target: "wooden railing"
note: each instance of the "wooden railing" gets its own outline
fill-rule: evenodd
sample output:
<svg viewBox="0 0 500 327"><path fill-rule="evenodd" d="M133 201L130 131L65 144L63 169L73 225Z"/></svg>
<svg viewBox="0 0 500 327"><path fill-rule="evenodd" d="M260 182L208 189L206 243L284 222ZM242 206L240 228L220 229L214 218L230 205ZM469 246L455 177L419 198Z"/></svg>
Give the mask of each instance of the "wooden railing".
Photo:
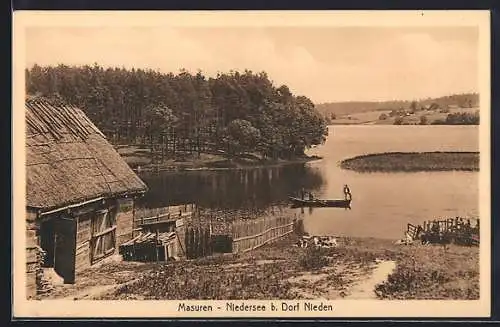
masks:
<svg viewBox="0 0 500 327"><path fill-rule="evenodd" d="M266 244L274 242L287 235L293 232L295 217L292 215L280 215L276 216L266 217L243 221L233 222L232 227L232 231L233 253L237 253L244 252L255 249Z"/></svg>
<svg viewBox="0 0 500 327"><path fill-rule="evenodd" d="M187 204L185 205L181 205L147 209L148 208L140 208L135 210L134 219L134 229L137 230L141 229L141 226L150 225L159 223L164 222L173 221L177 220L181 218L187 219L191 218L191 217L196 210L195 204Z"/></svg>
<svg viewBox="0 0 500 327"><path fill-rule="evenodd" d="M416 225L408 224L406 233L408 237L414 240L419 239L433 243L446 243L450 242L470 244L479 244L479 220L475 218L468 218L454 217L456 218L439 219L424 221L422 225Z"/></svg>

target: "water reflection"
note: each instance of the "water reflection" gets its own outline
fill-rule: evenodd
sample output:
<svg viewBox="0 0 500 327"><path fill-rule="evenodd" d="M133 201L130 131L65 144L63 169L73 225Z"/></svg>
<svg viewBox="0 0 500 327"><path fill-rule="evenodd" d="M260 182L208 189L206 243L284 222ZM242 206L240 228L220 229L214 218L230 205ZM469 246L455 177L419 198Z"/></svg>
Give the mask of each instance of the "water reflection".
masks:
<svg viewBox="0 0 500 327"><path fill-rule="evenodd" d="M288 203L288 196L295 194L302 188L313 191L321 189L325 181L323 176L317 168L307 166L303 164L294 164L284 166L234 170L208 171L190 171L178 173L166 172L144 174L140 176L149 187L149 192L137 203L141 206L150 207L156 207L186 203L196 203L203 207L223 209L228 208L264 208L274 205L283 205Z"/></svg>

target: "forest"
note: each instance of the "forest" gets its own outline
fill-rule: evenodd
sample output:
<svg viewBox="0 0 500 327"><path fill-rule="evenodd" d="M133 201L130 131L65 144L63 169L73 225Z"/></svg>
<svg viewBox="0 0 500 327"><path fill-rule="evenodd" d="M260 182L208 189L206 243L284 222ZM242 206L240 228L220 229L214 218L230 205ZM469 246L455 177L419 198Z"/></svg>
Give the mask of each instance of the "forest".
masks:
<svg viewBox="0 0 500 327"><path fill-rule="evenodd" d="M207 151L217 151L235 155L246 153L257 153L266 158L290 158L303 155L305 149L324 142L327 134L326 121L306 96L294 95L286 85L275 86L265 72L255 73L251 71L219 73L214 77L206 77L200 70L194 74L183 69L178 73L163 73L152 70L116 68L104 68L96 64L83 66L35 66L25 71L27 95L54 99L80 107L113 144L149 144L153 147L161 146L162 152L171 153L174 157L178 151L200 152Z"/></svg>

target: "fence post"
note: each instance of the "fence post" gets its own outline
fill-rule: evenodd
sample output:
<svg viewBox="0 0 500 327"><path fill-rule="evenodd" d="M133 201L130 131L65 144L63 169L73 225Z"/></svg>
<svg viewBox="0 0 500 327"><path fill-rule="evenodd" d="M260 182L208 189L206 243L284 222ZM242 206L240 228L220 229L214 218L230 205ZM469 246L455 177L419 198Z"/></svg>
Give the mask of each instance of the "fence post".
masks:
<svg viewBox="0 0 500 327"><path fill-rule="evenodd" d="M203 233L202 227L198 226L200 227L197 227L198 233L198 248L197 253L198 251L198 257L203 257L203 236L202 231Z"/></svg>
<svg viewBox="0 0 500 327"><path fill-rule="evenodd" d="M211 234L210 229L207 229L206 232L206 239L207 253L208 255L212 255L211 237Z"/></svg>
<svg viewBox="0 0 500 327"><path fill-rule="evenodd" d="M190 231L189 233L190 227L188 226L186 226L185 231L185 241L184 239L185 247L185 254L187 259L190 259Z"/></svg>
<svg viewBox="0 0 500 327"><path fill-rule="evenodd" d="M231 223L231 232L233 248L232 250L233 254L236 248L237 248L237 244L234 240L237 238L236 233L236 228L235 223L233 220Z"/></svg>
<svg viewBox="0 0 500 327"><path fill-rule="evenodd" d="M198 258L199 256L199 227L194 227L193 232L193 236L194 240L193 244L194 252L194 258Z"/></svg>
<svg viewBox="0 0 500 327"><path fill-rule="evenodd" d="M208 228L205 227L204 230L204 243L203 252L204 256L208 256L209 254L209 239L208 235L209 231Z"/></svg>
<svg viewBox="0 0 500 327"><path fill-rule="evenodd" d="M245 233L244 231L245 237L248 236L249 236L249 227L248 220L244 222ZM248 249L248 239L245 239L244 243L245 247L244 245L244 250Z"/></svg>

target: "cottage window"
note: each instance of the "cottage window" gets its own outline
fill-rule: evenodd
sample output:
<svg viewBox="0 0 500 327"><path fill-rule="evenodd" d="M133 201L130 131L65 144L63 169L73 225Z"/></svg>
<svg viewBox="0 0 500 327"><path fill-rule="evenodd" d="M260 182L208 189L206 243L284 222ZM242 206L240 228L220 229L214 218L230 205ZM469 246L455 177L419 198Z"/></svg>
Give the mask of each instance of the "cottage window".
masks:
<svg viewBox="0 0 500 327"><path fill-rule="evenodd" d="M91 247L91 259L93 263L113 253L115 249L116 231L116 221L115 216L112 211L106 210L101 210L96 213L92 220L91 226L92 230Z"/></svg>

